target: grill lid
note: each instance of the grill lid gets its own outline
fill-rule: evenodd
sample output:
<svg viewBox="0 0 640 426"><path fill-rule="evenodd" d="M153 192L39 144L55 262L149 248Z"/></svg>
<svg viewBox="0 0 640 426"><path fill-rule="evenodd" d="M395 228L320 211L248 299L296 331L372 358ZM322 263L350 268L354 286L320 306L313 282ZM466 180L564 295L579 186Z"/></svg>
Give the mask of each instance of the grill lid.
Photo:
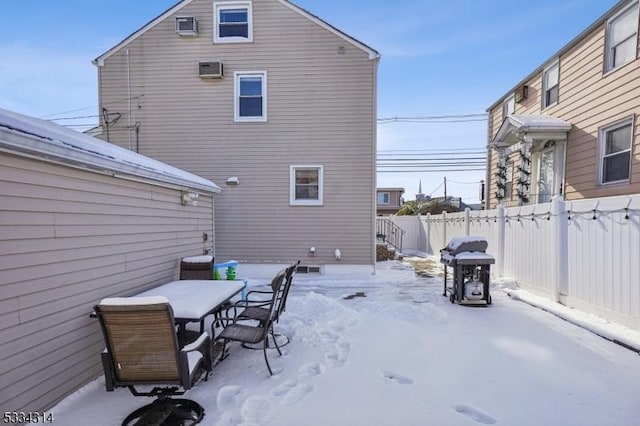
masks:
<svg viewBox="0 0 640 426"><path fill-rule="evenodd" d="M482 237L472 236L466 236L462 237L456 237L451 239L446 247L441 251L445 251L454 256L463 252L480 252L484 253L488 246L486 239Z"/></svg>

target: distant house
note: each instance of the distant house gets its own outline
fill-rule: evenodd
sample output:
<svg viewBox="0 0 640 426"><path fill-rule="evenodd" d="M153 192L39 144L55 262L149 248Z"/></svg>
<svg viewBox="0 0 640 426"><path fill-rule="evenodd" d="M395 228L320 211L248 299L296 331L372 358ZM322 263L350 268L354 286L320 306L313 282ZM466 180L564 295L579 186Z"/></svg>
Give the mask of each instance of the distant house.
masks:
<svg viewBox="0 0 640 426"><path fill-rule="evenodd" d="M300 259L320 265L352 264L371 265L375 262L375 187L377 75L379 53L287 0L218 1L204 0L183 0L94 60L98 70L102 139L225 184L223 192L216 199L216 258L255 263L274 263ZM336 248L342 253L339 261L334 255Z"/></svg>
<svg viewBox="0 0 640 426"><path fill-rule="evenodd" d="M404 192L404 188L379 188L376 190L377 198L376 215L381 216L395 214L401 208L403 203L402 196Z"/></svg>
<svg viewBox="0 0 640 426"><path fill-rule="evenodd" d="M2 355L0 365L0 405L5 411L34 412L46 409L101 373L100 356L104 343L97 321L88 317L92 307L103 298L118 295L130 295L177 278L179 258L211 252L214 245L213 196L221 191L213 182L143 156L49 122L0 109L0 268L0 351Z"/></svg>
<svg viewBox="0 0 640 426"><path fill-rule="evenodd" d="M640 157L636 154L640 148L637 116L640 112L640 68L638 60L638 0L622 0L568 44L531 73L489 107L489 146L486 195L489 209L502 202L506 206L549 202L553 196L562 195L568 200L640 193Z"/></svg>

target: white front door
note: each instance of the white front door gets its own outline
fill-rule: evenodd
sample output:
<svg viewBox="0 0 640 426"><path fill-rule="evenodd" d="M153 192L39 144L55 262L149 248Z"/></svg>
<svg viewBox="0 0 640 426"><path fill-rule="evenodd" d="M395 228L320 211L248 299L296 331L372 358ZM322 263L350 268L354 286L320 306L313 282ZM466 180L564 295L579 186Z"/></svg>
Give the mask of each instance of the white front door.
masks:
<svg viewBox="0 0 640 426"><path fill-rule="evenodd" d="M553 147L540 151L539 167L538 170L538 180L537 184L538 188L538 203L543 203L550 202L552 197L554 194L554 163L555 151Z"/></svg>

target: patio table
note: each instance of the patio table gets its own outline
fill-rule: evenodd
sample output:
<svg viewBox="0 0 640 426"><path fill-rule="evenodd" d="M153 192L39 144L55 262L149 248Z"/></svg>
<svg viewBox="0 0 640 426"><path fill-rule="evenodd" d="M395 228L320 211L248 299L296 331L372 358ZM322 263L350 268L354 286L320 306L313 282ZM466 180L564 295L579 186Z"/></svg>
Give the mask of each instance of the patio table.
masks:
<svg viewBox="0 0 640 426"><path fill-rule="evenodd" d="M246 284L245 280L227 280L223 281L205 280L181 280L170 282L135 295L140 297L151 296L163 296L167 298L174 312L174 318L179 326L179 334L184 334L186 324L190 322L200 322L200 333L204 332L204 320L206 316L214 314L227 302L245 288Z"/></svg>

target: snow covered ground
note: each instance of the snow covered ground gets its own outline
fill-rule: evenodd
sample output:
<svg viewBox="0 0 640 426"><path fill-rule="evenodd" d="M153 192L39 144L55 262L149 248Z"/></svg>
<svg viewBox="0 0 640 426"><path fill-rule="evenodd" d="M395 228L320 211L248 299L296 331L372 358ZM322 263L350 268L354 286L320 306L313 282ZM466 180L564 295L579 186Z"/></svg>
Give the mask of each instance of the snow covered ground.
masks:
<svg viewBox="0 0 640 426"><path fill-rule="evenodd" d="M469 307L451 304L442 294L442 278L418 277L407 263L391 261L378 263L377 275L359 274L333 276L296 274L286 312L276 330L292 338L282 358L272 349L269 359L277 374L270 378L261 351L248 350L232 344L229 357L216 366L211 376L187 393L187 397L198 401L206 410L202 425L291 425L382 426L498 424L507 425L605 425L636 426L640 418L640 355L542 309L523 302L527 297L520 290L518 298L511 298L501 289L510 283L495 283L492 292L493 305L489 307ZM127 414L151 400L132 396L126 388L107 393L101 377L59 403L52 411L57 425L119 425ZM640 347L640 333L609 323L608 335L623 335L627 341ZM590 316L580 316L582 326L591 325Z"/></svg>

